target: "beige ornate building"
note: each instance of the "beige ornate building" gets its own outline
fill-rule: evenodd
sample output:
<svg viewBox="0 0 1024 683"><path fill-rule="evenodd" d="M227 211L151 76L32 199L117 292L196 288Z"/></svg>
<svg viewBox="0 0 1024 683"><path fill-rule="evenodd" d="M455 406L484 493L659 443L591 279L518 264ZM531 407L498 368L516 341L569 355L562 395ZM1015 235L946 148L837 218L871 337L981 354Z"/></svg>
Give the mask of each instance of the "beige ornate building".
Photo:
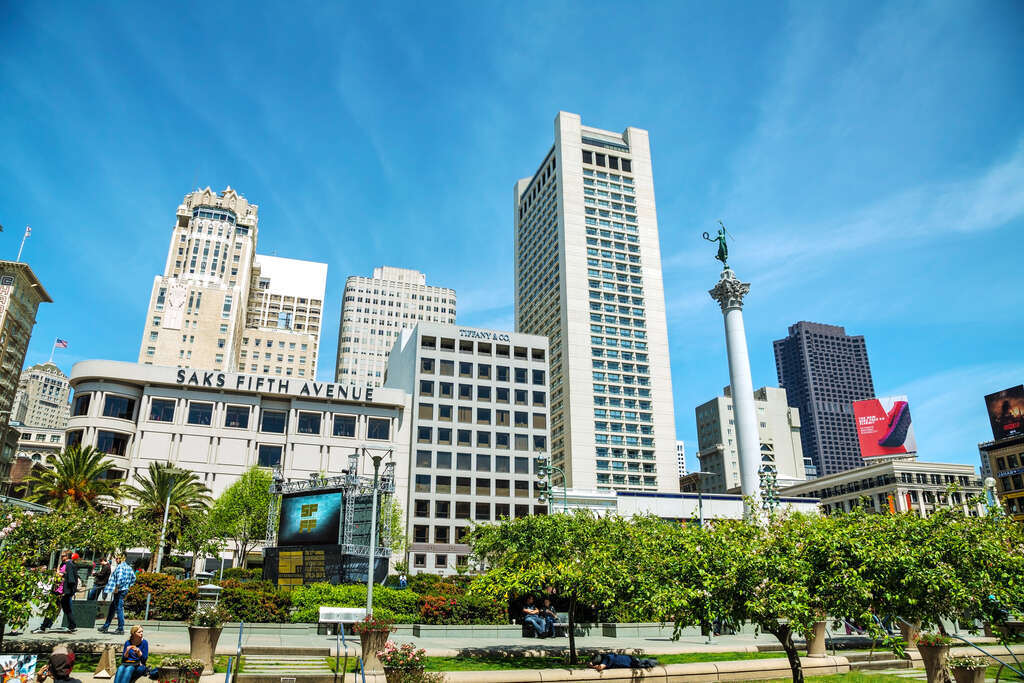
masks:
<svg viewBox="0 0 1024 683"><path fill-rule="evenodd" d="M40 303L52 300L30 267L24 263L0 260L0 481L7 481L17 444L17 432L10 428L15 395L18 387L28 345L34 327L36 314Z"/></svg>
<svg viewBox="0 0 1024 683"><path fill-rule="evenodd" d="M255 255L258 233L258 207L229 187L219 194L208 188L187 194L178 209L163 275L155 276L138 362L149 365L205 368L225 371L244 370L270 374L315 377L323 300L326 286L326 264Z"/></svg>
<svg viewBox="0 0 1024 683"><path fill-rule="evenodd" d="M14 403L12 418L26 426L57 429L62 433L66 426L69 415L69 398L70 388L68 378L52 360L29 367L22 372Z"/></svg>

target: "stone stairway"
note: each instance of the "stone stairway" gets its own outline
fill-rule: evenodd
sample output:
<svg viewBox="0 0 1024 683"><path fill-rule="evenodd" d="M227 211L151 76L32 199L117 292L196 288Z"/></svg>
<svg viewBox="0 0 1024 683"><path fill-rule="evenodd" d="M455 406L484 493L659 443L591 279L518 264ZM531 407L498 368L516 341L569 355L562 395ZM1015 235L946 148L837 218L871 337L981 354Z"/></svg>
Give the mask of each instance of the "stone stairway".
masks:
<svg viewBox="0 0 1024 683"><path fill-rule="evenodd" d="M242 654L243 665L238 677L238 681L245 681L295 679L314 680L321 677L334 678L327 659L331 654L330 648L317 648L245 647Z"/></svg>

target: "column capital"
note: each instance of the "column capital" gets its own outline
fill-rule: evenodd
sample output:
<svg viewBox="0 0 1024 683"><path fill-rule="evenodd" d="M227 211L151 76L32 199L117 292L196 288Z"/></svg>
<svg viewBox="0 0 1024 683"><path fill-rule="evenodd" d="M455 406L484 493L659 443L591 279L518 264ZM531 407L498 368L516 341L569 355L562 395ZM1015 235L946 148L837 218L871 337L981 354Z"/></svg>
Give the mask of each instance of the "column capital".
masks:
<svg viewBox="0 0 1024 683"><path fill-rule="evenodd" d="M750 283L742 283L730 268L724 268L719 281L713 289L709 290L711 297L719 303L723 312L734 308L743 309L743 297L750 291Z"/></svg>

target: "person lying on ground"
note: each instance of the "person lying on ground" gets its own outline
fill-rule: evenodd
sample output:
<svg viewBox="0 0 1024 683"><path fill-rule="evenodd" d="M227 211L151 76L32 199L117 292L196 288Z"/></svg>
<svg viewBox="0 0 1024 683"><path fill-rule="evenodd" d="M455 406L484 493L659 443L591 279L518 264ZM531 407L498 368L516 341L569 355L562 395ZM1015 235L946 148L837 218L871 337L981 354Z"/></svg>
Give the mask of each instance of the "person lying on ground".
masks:
<svg viewBox="0 0 1024 683"><path fill-rule="evenodd" d="M606 669L629 668L643 668L648 669L657 665L657 660L652 658L638 658L631 655L612 653L606 653L602 654L594 654L587 667L598 671L602 671Z"/></svg>

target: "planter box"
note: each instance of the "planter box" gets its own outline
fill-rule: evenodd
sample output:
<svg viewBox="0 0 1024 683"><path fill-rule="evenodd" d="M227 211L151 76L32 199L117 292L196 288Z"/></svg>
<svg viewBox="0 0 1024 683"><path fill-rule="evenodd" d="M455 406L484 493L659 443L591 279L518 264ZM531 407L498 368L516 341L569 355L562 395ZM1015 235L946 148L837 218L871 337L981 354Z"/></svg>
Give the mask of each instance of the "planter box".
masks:
<svg viewBox="0 0 1024 683"><path fill-rule="evenodd" d="M494 638L519 637L521 633L521 627L517 625L424 625L416 624L411 627L413 637L436 638Z"/></svg>
<svg viewBox="0 0 1024 683"><path fill-rule="evenodd" d="M72 600L72 613L78 628L86 628L90 629L94 628L100 606L98 601L76 600ZM62 619L62 626L66 628L68 624L67 618L65 614Z"/></svg>
<svg viewBox="0 0 1024 683"><path fill-rule="evenodd" d="M619 638L631 638L657 636L671 636L673 628L671 624L666 624L663 626L659 623L605 623L601 625L601 633L604 637Z"/></svg>

